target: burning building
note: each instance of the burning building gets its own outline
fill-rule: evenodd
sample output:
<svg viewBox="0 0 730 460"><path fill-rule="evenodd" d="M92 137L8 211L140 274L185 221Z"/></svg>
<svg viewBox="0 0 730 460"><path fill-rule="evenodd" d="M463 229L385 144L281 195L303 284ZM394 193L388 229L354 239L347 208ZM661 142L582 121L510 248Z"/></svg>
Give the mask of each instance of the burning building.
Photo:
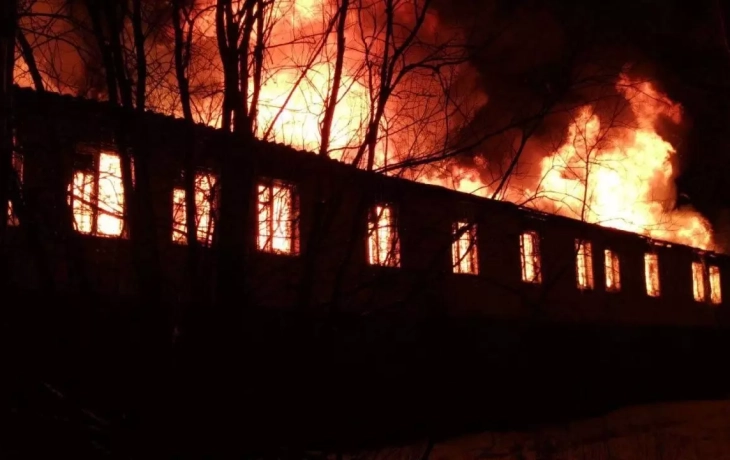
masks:
<svg viewBox="0 0 730 460"><path fill-rule="evenodd" d="M540 212L523 207L365 171L276 144L254 141L245 153L238 150L235 137L218 130L157 115L135 115L144 130L148 160L153 165L150 186L154 228L163 269L162 284L171 301L187 303L182 271L188 235L182 152L193 147L196 161L194 182L195 234L205 261L215 264L208 254L216 251L220 202L226 192L221 180L221 158L226 155L251 155L254 175L250 203L240 207L249 214L238 218L251 229L240 232L241 248L256 269L244 271L256 280L255 303L283 309L296 308L303 279L309 279L310 308L328 308L332 305L355 311L427 298L447 315L473 314L502 317L530 317L535 307L557 322L579 316L583 321L716 326L723 310L726 257L712 252ZM93 276L109 295L137 295L131 268L123 268L130 237L122 175L118 110L106 104L18 89L18 118L14 164L23 185L22 205L30 225L57 209L44 209L56 195L64 195L74 233L67 236L95 249L100 265L83 276ZM14 284L32 289L34 258L18 253ZM61 259L53 269L55 285L76 290ZM8 213L8 225L15 228L22 222L11 202ZM193 129L190 139L178 134ZM60 192L50 184L65 184Z"/></svg>
<svg viewBox="0 0 730 460"><path fill-rule="evenodd" d="M342 289L341 307L356 310L379 304L396 304L408 300L407 291L424 282L421 291L442 291L436 298L450 314L472 314L514 317L531 314L528 305L540 299L540 309L553 319L570 318L576 306L592 296L591 305L578 313L583 320L650 324L717 325L718 311L722 311L725 257L718 254L530 210L526 208L358 170L335 161L303 153L276 144L255 142L252 153L255 185L249 208L251 230L241 234L252 237L245 245L257 270L246 274L258 278L257 303L292 309L300 299L297 294L304 272L315 269L310 305L328 306L335 300L326 294ZM73 238L109 252L108 267L90 270L110 295L135 295L134 280L121 267L129 237L119 142L115 140L119 122L108 105L18 89L17 149L13 162L23 183L24 208L47 212L42 204L54 202L48 194L63 194L72 218ZM152 138L148 147L153 170L150 200L156 221L152 222L163 263L165 289L178 302L187 302L175 257L184 257L188 234L185 191L182 185L182 151L187 147L175 133L184 129L185 122L145 113L143 128L166 140L157 145ZM214 252L222 186L219 158L237 151L229 136L215 129L195 126L195 235L203 253ZM19 257L16 282L20 286L35 277L29 272L34 260L26 255ZM67 152L57 171L43 155L59 155L49 140L65 145ZM21 223L11 203L7 222L12 228ZM364 281L382 278L384 286L359 288ZM340 273L342 286L334 287L333 273ZM51 190L50 183L65 183L63 191ZM668 297L677 308L668 309L663 305ZM57 284L73 290L59 277ZM649 296L661 301L654 308ZM41 135L40 126L53 131Z"/></svg>
<svg viewBox="0 0 730 460"><path fill-rule="evenodd" d="M614 69L597 85L611 97L569 93L576 106L554 102L546 111L566 115L561 137L549 146L544 136L529 137L536 101L525 102L526 121L509 130L507 171L528 170L493 178L489 170L505 166L485 152L463 152L461 134L489 98L474 87L461 31L452 36L436 14L419 2L160 2L46 2L22 3L14 82L46 90L13 89L13 171L3 248L4 288L12 295L2 336L12 356L19 393L36 402L27 381L50 381L55 403L77 401L77 408L52 420L93 419L93 428L29 424L24 411L13 429L30 426L33 437L65 442L92 431L110 446L141 424L139 445L171 446L187 454L210 447L262 450L281 445L340 449L413 437L435 437L483 427L506 428L597 411L625 403L723 395L729 383L722 368L727 348L729 258L716 252L709 224L698 212L675 209L676 148L657 126L679 126L682 109L649 83ZM556 79L539 77L535 96L556 100ZM513 93L496 91L489 101L498 108L514 105ZM539 29L557 33L540 15ZM51 92L98 97L96 101Z"/></svg>
<svg viewBox="0 0 730 460"><path fill-rule="evenodd" d="M94 343L96 362L111 376L130 370L108 356L127 357L126 343L137 343L144 355L149 351L128 333L153 311L169 331L188 349L206 349L230 326L253 348L243 353L258 381L243 383L247 410L262 422L248 433L262 442L278 429L297 439L339 440L356 443L373 433L387 437L399 430L445 430L456 406L480 407L456 425L501 424L544 418L582 406L599 407L629 401L710 395L723 384L714 361L726 347L730 259L720 254L442 188L372 173L275 143L240 139L228 132L151 113L131 113L104 103L16 88L16 139L14 166L22 185L8 208L8 290L42 302L43 308L13 313L30 324L44 323L42 340L71 340L61 349L87 352ZM121 171L125 154L138 169L141 154L147 163L151 235L147 261L153 261L158 291L153 303L140 274L134 239ZM51 307L59 296L86 306L72 318ZM194 158L193 200L185 200L186 151ZM212 415L207 405L178 420L177 430L193 429L193 418ZM223 276L233 276L238 295L219 297ZM591 390L576 397L575 381L591 378ZM316 411L329 415L322 423L311 423L304 414ZM195 378L185 380L175 394L183 401ZM233 159L248 168L226 172L221 165ZM191 266L189 235L198 241L195 265ZM335 388L325 382L339 377L352 384ZM200 320L209 311L225 312L216 320ZM275 415L281 411L290 417L285 429ZM68 364L68 354L52 354L54 360ZM296 375L308 377L293 388L288 385ZM68 370L56 362L52 367L63 376ZM639 385L620 383L626 378L643 380ZM385 413L399 414L389 423L382 421ZM98 331L115 331L109 337L101 340ZM550 382L544 381L553 372L564 373ZM528 384L540 375L540 389ZM238 262L222 268L221 260ZM337 406L346 400L347 414ZM219 238L227 230L234 239Z"/></svg>

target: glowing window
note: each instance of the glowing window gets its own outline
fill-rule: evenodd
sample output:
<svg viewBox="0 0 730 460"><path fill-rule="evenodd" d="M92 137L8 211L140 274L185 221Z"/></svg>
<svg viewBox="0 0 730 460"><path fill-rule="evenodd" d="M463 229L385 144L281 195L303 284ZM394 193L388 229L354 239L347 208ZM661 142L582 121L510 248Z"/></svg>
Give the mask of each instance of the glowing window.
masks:
<svg viewBox="0 0 730 460"><path fill-rule="evenodd" d="M13 152L12 157L12 166L17 175L17 177L21 185L23 182L23 159L22 155L17 152ZM10 200L8 200L7 221L7 225L11 226L15 226L19 225L19 220L15 214Z"/></svg>
<svg viewBox="0 0 730 460"><path fill-rule="evenodd" d="M536 232L527 232L520 235L520 249L521 263L522 281L530 283L541 283L541 270L539 248L539 240Z"/></svg>
<svg viewBox="0 0 730 460"><path fill-rule="evenodd" d="M620 291L621 287L620 266L618 255L610 249L606 249L604 252L605 274L605 286L607 291L612 292Z"/></svg>
<svg viewBox="0 0 730 460"><path fill-rule="evenodd" d="M294 186L277 180L266 180L258 184L258 223L257 246L259 251L281 254L296 254L298 250L297 230L298 210Z"/></svg>
<svg viewBox="0 0 730 460"><path fill-rule="evenodd" d="M453 269L454 273L473 274L478 274L478 261L476 241L476 226L467 222L458 222L454 224L454 240L452 244L452 255Z"/></svg>
<svg viewBox="0 0 730 460"><path fill-rule="evenodd" d="M709 275L710 297L710 302L713 304L719 304L722 302L721 285L720 270L718 266L714 266L710 265L709 268Z"/></svg>
<svg viewBox="0 0 730 460"><path fill-rule="evenodd" d="M117 154L101 153L97 158L97 164L92 170L76 171L73 176L73 181L69 188L69 202L72 208L76 230L81 233L99 236L117 237L121 235L124 227L124 195L122 183L120 158Z"/></svg>
<svg viewBox="0 0 730 460"><path fill-rule="evenodd" d="M14 210L13 209L12 203L9 199L8 204L7 226L18 226L19 224L19 220L15 214Z"/></svg>
<svg viewBox="0 0 730 460"><path fill-rule="evenodd" d="M655 297L660 296L660 286L659 263L657 254L651 253L646 253L644 257L645 279L646 291L648 296Z"/></svg>
<svg viewBox="0 0 730 460"><path fill-rule="evenodd" d="M576 278L578 289L593 289L594 285L592 250L591 242L576 240Z"/></svg>
<svg viewBox="0 0 730 460"><path fill-rule="evenodd" d="M705 287L706 283L705 276L705 268L703 262L693 262L692 265L693 295L695 301L702 302L706 301L706 292Z"/></svg>
<svg viewBox="0 0 730 460"><path fill-rule="evenodd" d="M216 177L211 174L197 173L194 180L195 192L196 230L197 240L202 244L206 246L210 246L212 242L212 237L214 229L214 219L212 214L215 202L215 191ZM186 196L184 188L175 188L173 191L173 224L172 239L174 243L187 244L187 229Z"/></svg>
<svg viewBox="0 0 730 460"><path fill-rule="evenodd" d="M369 213L368 222L368 242L369 264L374 265L396 267L400 267L400 252L398 234L396 225L396 221L393 208L389 205L379 205L372 208Z"/></svg>

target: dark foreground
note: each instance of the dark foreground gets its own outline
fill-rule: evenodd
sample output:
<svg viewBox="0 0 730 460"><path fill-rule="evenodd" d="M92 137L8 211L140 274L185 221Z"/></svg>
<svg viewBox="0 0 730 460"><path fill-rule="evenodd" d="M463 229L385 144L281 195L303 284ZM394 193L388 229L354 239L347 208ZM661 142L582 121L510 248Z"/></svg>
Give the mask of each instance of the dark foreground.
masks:
<svg viewBox="0 0 730 460"><path fill-rule="evenodd" d="M29 457L63 453L92 457L106 453L115 456L230 454L302 457L305 451L341 452L428 439L434 442L470 432L525 429L539 423L555 423L597 414L629 404L688 399L712 399L726 397L730 376L725 369L730 349L730 336L723 330L576 325L402 317L392 313L363 317L331 316L319 319L293 313L256 312L252 309L190 309L198 313L174 312L181 326L171 327L169 309L153 309L105 300L103 310L77 299L49 298L17 294L26 300L5 303L6 313L2 332L3 342L6 427L0 449L7 455Z"/></svg>

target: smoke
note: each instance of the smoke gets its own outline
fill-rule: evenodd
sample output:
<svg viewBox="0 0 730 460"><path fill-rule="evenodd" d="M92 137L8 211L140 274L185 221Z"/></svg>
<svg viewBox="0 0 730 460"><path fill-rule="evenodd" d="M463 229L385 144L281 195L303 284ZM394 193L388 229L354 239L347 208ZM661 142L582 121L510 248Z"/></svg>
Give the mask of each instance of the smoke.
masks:
<svg viewBox="0 0 730 460"><path fill-rule="evenodd" d="M462 191L500 198L554 213L698 247L714 248L709 222L689 205L687 197L678 205L677 180L689 154L685 140L692 116L667 95L672 92L680 94L671 72L671 61L657 59L657 52L649 47L653 33L667 33L646 28L652 24L648 19L634 33L647 35L629 40L619 39L616 31L639 21L630 8L612 12L584 9L579 6L562 7L548 2L517 2L507 9L498 1L491 4L486 28L481 26L483 18L475 18L478 39L490 45L475 58L489 102L462 133L461 145L473 145L469 152L428 178L428 182L454 187Z"/></svg>

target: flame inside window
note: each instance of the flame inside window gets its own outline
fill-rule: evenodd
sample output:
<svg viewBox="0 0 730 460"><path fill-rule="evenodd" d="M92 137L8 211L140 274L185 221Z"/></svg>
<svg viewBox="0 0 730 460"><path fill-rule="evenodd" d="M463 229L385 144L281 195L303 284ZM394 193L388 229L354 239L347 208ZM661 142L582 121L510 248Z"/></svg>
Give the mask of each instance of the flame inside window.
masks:
<svg viewBox="0 0 730 460"><path fill-rule="evenodd" d="M527 232L520 235L520 250L521 260L522 280L529 283L541 283L541 272L538 236L536 232Z"/></svg>
<svg viewBox="0 0 730 460"><path fill-rule="evenodd" d="M13 169L17 175L17 178L22 185L23 181L23 159L22 155L17 152L13 152L12 157L12 165ZM7 225L12 226L16 226L20 224L19 220L14 212L11 200L8 200L7 221Z"/></svg>
<svg viewBox="0 0 730 460"><path fill-rule="evenodd" d="M646 294L652 297L656 297L660 295L660 287L659 264L657 254L651 253L646 253L644 257L645 276Z"/></svg>
<svg viewBox="0 0 730 460"><path fill-rule="evenodd" d="M576 242L576 275L577 285L579 289L592 289L594 286L593 265L592 258L592 247L590 242L578 240Z"/></svg>
<svg viewBox="0 0 730 460"><path fill-rule="evenodd" d="M77 232L88 234L92 232L94 212L93 203L93 193L94 177L93 173L81 171L76 171L73 178L71 201L73 214Z"/></svg>
<svg viewBox="0 0 730 460"><path fill-rule="evenodd" d="M618 255L610 249L606 249L604 252L605 272L605 282L606 290L610 292L615 292L620 291L621 287L620 266Z"/></svg>
<svg viewBox="0 0 730 460"><path fill-rule="evenodd" d="M369 263L375 265L394 267L400 266L399 241L393 207L386 205L378 205L370 210L368 222L368 241Z"/></svg>
<svg viewBox="0 0 730 460"><path fill-rule="evenodd" d="M693 262L692 265L693 295L695 301L702 302L706 301L706 292L705 287L706 283L705 276L705 265L701 262Z"/></svg>
<svg viewBox="0 0 730 460"><path fill-rule="evenodd" d="M721 286L720 269L718 266L714 266L710 265L709 268L709 275L710 297L710 302L713 304L720 304L722 301Z"/></svg>
<svg viewBox="0 0 730 460"><path fill-rule="evenodd" d="M77 231L81 233L103 236L118 236L122 235L123 225L124 201L120 159L118 155L101 153L98 158L98 167L91 171L76 171L73 176L73 182L70 187L69 201L71 205Z"/></svg>
<svg viewBox="0 0 730 460"><path fill-rule="evenodd" d="M298 216L295 191L293 185L274 180L258 184L258 225L257 246L260 251L283 254L294 254L298 252L296 231L297 227Z"/></svg>
<svg viewBox="0 0 730 460"><path fill-rule="evenodd" d="M473 274L478 274L478 261L476 241L476 226L467 222L458 222L454 224L454 240L452 244L452 260L454 273Z"/></svg>
<svg viewBox="0 0 730 460"><path fill-rule="evenodd" d="M15 213L12 206L12 202L8 200L8 206L7 225L10 226L15 226L19 225L19 220L15 214Z"/></svg>
<svg viewBox="0 0 730 460"><path fill-rule="evenodd" d="M213 174L197 173L194 180L195 191L196 229L197 240L202 244L206 246L211 246L214 226L213 210L216 178ZM184 188L175 188L173 191L173 224L172 239L174 243L187 244L187 229L186 196Z"/></svg>

